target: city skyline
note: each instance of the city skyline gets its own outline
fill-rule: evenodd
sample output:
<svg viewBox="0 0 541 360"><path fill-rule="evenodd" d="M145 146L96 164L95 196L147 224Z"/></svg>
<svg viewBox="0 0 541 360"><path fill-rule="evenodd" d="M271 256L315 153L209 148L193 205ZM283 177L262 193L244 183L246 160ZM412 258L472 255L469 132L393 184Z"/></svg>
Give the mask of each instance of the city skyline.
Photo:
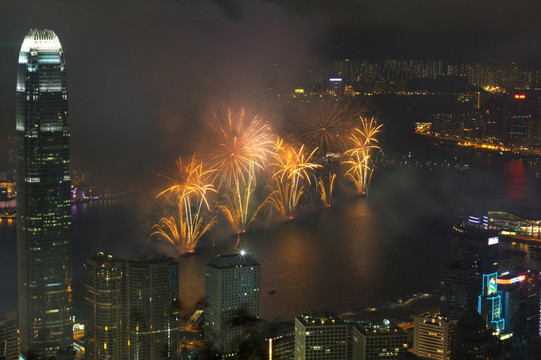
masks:
<svg viewBox="0 0 541 360"><path fill-rule="evenodd" d="M78 350L85 341L73 342L72 321L83 314L89 358L178 358L190 348L234 356L240 344L258 343L260 354L272 351L273 337L264 338L266 320L278 317L296 319L297 328L288 333L288 343L297 337L297 359L336 350L335 359L357 359L365 351L353 348L352 320L374 333L384 333L417 312L416 306L440 308L456 315L475 305L482 318L473 320L488 342L510 355L511 345L532 351L539 341L539 235L541 203L541 92L532 88L541 82L541 52L535 45L541 30L534 17L540 5L481 0L467 8L466 0L432 2L416 0L406 4L397 0L355 2L239 0L187 2L168 0L107 4L103 0L77 5L61 0L46 4L33 0L26 4L9 4L0 33L0 142L15 139L16 171L0 172L0 177L17 178L17 198L8 197L9 183L0 184L1 205L18 203L0 218L0 235L6 255L17 237L17 265L10 258L1 269L7 288L15 289L8 281L17 277L21 355L36 353L38 358L49 358L70 345ZM408 346L400 339L375 350L393 357ZM0 342L13 332L12 317L0 318ZM444 354L452 354L451 335L446 333ZM76 177L89 181L78 189L70 188ZM98 196L126 189L130 196ZM522 150L494 147L510 141ZM327 334L317 326L341 324ZM441 268L449 259L462 267ZM514 340L507 332L512 324L518 331ZM532 314L526 321L517 315L526 310ZM219 165L231 159L232 167L222 170ZM11 145L0 143L0 157ZM489 336L486 327L492 327L499 337ZM111 252L129 260L113 261ZM13 307L6 295L1 306ZM480 89L493 84L506 89ZM309 103L322 105L312 113ZM438 93L436 83L449 87ZM503 272L523 266L516 274Z"/></svg>

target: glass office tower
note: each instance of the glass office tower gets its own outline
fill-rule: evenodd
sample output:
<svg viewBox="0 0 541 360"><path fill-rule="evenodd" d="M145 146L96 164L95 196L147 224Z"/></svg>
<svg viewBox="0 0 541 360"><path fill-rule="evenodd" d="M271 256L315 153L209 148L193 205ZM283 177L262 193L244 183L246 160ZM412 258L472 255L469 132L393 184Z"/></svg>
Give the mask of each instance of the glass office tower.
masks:
<svg viewBox="0 0 541 360"><path fill-rule="evenodd" d="M18 303L21 357L31 353L38 358L54 357L59 349L63 349L73 343L71 316L72 297L71 292L72 267L71 258L70 168L68 114L65 65L62 47L56 34L50 30L30 30L23 42L19 56L16 98L16 142L17 146L16 169L17 209Z"/></svg>

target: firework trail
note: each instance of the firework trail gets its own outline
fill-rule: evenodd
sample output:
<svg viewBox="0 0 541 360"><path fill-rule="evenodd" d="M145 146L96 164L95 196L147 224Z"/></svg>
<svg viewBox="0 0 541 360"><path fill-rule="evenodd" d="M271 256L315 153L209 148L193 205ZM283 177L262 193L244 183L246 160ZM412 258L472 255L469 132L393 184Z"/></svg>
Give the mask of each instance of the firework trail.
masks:
<svg viewBox="0 0 541 360"><path fill-rule="evenodd" d="M160 219L160 221L152 227L152 232L149 239L154 236L163 238L175 245L179 253L194 252L198 242L205 232L209 230L215 222L215 217L206 222L202 215L203 205L209 210L210 208L207 197L207 193L216 192L212 184L208 182L208 178L214 170L204 170L202 162L198 162L193 155L191 162L186 165L183 164L181 157L177 163L177 167L178 171L174 177L167 177L173 184L158 194L156 198L167 195L175 201L178 209L178 221L173 217Z"/></svg>
<svg viewBox="0 0 541 360"><path fill-rule="evenodd" d="M369 182L373 173L373 169L370 165L370 154L372 150L379 149L378 142L376 136L379 132L382 126L377 124L374 118L368 119L360 117L360 126L354 130L349 138L353 147L344 153L349 159L341 163L349 166L345 175L350 178L354 183L359 194L367 194Z"/></svg>
<svg viewBox="0 0 541 360"><path fill-rule="evenodd" d="M272 153L273 137L270 126L261 116L247 116L244 107L237 114L228 109L226 121L222 120L215 114L215 123L210 125L215 132L216 146L214 146L210 160L211 167L216 170L214 179L223 199L218 206L228 221L237 233L244 232L254 219L261 206L253 206L253 197L257 180L256 176L259 171L265 168Z"/></svg>
<svg viewBox="0 0 541 360"><path fill-rule="evenodd" d="M321 167L321 165L309 162L317 148L312 151L308 156L304 154L304 144L298 150L290 145L284 144L282 139L277 139L275 145L274 162L270 164L273 171L274 186L268 186L271 192L266 201L280 214L290 218L294 217L296 208L303 193L304 186L300 182L305 181L311 184L310 177L307 171Z"/></svg>
<svg viewBox="0 0 541 360"><path fill-rule="evenodd" d="M333 173L329 173L328 178L328 186L325 186L325 184L324 179L320 177L318 180L318 184L320 189L320 197L323 203L326 207L331 207L332 205L332 198L334 186L334 181L337 175Z"/></svg>

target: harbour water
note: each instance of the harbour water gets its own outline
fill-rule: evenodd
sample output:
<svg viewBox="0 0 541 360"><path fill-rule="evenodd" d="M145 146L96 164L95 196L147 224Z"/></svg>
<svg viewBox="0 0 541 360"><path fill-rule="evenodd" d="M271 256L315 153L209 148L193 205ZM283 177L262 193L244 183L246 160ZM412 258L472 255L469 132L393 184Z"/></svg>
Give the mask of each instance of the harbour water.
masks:
<svg viewBox="0 0 541 360"><path fill-rule="evenodd" d="M127 258L164 252L177 257L180 263L180 298L186 310L204 296L203 267L212 257L244 249L263 265L262 314L265 319L275 318L290 319L298 314L316 309L326 309L339 312L384 303L417 291L429 291L438 287L441 265L449 259L449 246L452 235L447 227L453 216L442 211L431 213L435 204L428 204L428 209L418 208L421 204L410 203L401 188L393 187L393 179L380 181L368 198L350 198L332 208L315 210L293 221L281 223L242 236L240 240L217 233L202 241L199 252L187 257L177 255L173 247L161 242L148 242L149 224L142 219L146 216L137 198L79 205L72 208L73 230L74 306L80 309L82 304L82 265L85 259L99 251L109 252L118 257ZM0 223L0 276L1 310L16 310L16 221L4 221ZM276 295L268 294L274 287ZM395 204L389 197L396 196Z"/></svg>

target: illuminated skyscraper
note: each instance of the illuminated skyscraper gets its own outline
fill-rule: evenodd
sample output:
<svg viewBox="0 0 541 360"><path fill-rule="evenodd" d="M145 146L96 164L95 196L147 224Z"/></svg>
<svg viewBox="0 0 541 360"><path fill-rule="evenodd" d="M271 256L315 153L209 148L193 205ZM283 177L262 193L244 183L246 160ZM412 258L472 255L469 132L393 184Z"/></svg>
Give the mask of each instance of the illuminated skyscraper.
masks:
<svg viewBox="0 0 541 360"><path fill-rule="evenodd" d="M52 30L30 30L24 39L19 56L16 96L16 133L17 209L18 303L21 356L32 351L39 359L54 356L59 349L64 349L73 343L71 316L72 299L71 288L72 273L71 254L70 171L68 113L65 64L63 51L57 35Z"/></svg>
<svg viewBox="0 0 541 360"><path fill-rule="evenodd" d="M501 305L501 296L497 294L498 290L497 286L498 275L496 271L495 273L482 275L483 283L482 292L478 299L478 311L485 320L488 327L496 331L502 331L506 328Z"/></svg>
<svg viewBox="0 0 541 360"><path fill-rule="evenodd" d="M126 358L130 360L149 360L176 359L178 344L179 318L179 309L178 264L174 259L164 256L158 256L151 259L143 258L125 261L125 295L124 300L126 315L125 323L126 339Z"/></svg>
<svg viewBox="0 0 541 360"><path fill-rule="evenodd" d="M243 253L231 255L219 255L205 266L205 291L206 305L204 313L204 340L207 347L225 356L229 356L238 352L244 329L241 325L243 321L260 317L261 299L260 287L261 283L261 265L249 255Z"/></svg>
<svg viewBox="0 0 541 360"><path fill-rule="evenodd" d="M84 265L84 288L85 360L111 360L124 359L124 348L125 344L123 327L125 314L123 292L124 261L115 258L111 255L99 253L86 261Z"/></svg>

